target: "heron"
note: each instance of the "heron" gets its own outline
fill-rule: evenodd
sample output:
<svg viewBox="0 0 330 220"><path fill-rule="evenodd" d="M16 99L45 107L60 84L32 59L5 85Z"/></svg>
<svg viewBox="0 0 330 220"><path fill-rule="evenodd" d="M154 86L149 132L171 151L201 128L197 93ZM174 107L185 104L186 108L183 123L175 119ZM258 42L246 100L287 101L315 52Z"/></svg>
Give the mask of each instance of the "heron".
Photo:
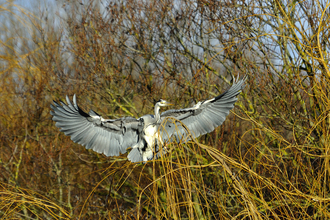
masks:
<svg viewBox="0 0 330 220"><path fill-rule="evenodd" d="M116 119L105 119L100 115L91 109L88 114L82 110L78 105L76 95L73 96L73 104L66 95L66 104L60 100L60 103L53 101L51 114L56 126L66 135L71 137L72 141L95 151L95 152L102 153L107 156L118 156L125 153L130 146L132 148L127 156L128 160L134 163L139 162L146 162L157 158L162 155L160 150L165 148L164 143L168 143L174 141L187 140L191 139L190 134L195 138L211 132L225 121L226 117L233 108L238 96L244 87L245 77L242 80L234 79L231 87L222 94L208 100L200 101L192 107L180 109L173 109L165 111L160 114L160 108L172 104L162 99L160 99L154 106L154 115L151 114L145 115L139 118L127 117ZM176 120L169 120L171 118Z"/></svg>

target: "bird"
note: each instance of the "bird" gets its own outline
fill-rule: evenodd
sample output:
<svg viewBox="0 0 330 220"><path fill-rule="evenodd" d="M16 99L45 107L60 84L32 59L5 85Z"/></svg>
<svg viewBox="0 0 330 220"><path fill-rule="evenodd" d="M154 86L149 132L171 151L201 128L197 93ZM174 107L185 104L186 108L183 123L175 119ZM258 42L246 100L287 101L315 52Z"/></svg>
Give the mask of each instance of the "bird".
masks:
<svg viewBox="0 0 330 220"><path fill-rule="evenodd" d="M96 152L101 153L107 156L117 156L126 153L127 149L132 148L126 158L133 163L146 163L147 161L156 159L164 155L160 149L166 149L165 143L182 141L186 142L192 138L196 138L207 133L211 132L225 121L226 117L233 108L238 96L245 86L246 77L240 80L233 78L233 84L227 91L213 98L199 102L192 107L180 109L173 109L165 111L160 114L160 107L173 105L162 98L154 104L154 115L151 114L145 115L139 118L127 117L116 119L105 119L100 115L91 109L88 114L82 110L78 105L76 95L73 95L73 104L66 95L66 104L62 101L59 103L55 101L51 105L51 110L52 120L56 122L55 126L59 128L65 135L70 136L72 141Z"/></svg>

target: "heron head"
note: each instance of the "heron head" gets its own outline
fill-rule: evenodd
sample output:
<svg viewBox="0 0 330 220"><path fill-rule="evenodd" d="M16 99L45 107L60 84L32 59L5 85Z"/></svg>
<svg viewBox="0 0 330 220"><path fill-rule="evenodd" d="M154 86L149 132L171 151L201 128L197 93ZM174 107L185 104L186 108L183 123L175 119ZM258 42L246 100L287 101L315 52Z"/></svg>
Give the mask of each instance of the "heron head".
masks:
<svg viewBox="0 0 330 220"><path fill-rule="evenodd" d="M162 99L161 99L156 103L160 106L165 106L174 105L170 103Z"/></svg>

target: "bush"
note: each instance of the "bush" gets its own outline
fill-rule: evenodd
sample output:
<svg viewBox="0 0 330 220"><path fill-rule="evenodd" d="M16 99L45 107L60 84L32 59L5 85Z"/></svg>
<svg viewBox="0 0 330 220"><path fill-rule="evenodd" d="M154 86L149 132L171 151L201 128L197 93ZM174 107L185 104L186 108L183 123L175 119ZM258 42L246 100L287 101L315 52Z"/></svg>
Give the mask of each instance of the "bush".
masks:
<svg viewBox="0 0 330 220"><path fill-rule="evenodd" d="M325 219L329 217L329 111L329 26L328 3L315 4L311 1L251 1L247 2L223 1L145 1L126 0L121 2L86 1L56 1L30 12L7 0L0 7L1 24L0 113L0 214L5 218L54 218L165 219L269 219ZM160 159L143 164L130 164L125 155L109 158L86 149L74 143L56 128L49 112L52 100L64 99L65 95L78 94L78 104L85 110L91 108L106 117L115 118L126 116L138 117L153 112L153 101L162 98L174 103L177 108L187 107L195 102L215 96L230 86L232 76L248 76L247 84L234 109L223 125L212 132L186 144L168 144L170 152Z"/></svg>

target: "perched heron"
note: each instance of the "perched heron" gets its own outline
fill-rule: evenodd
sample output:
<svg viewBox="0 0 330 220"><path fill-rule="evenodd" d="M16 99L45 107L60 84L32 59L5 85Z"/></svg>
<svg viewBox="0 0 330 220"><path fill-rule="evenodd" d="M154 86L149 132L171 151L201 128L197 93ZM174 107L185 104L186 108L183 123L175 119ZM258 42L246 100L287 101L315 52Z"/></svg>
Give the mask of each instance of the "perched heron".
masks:
<svg viewBox="0 0 330 220"><path fill-rule="evenodd" d="M56 124L65 135L71 136L71 140L97 152L105 154L107 156L117 156L126 152L127 148L133 147L127 157L132 162L144 162L158 157L161 149L166 141L180 141L182 138L189 139L188 131L180 122L184 124L195 138L201 135L211 132L223 123L230 110L234 108L234 104L237 100L236 96L239 94L244 87L245 77L241 80L234 80L232 87L222 94L214 98L200 102L190 108L180 109L174 109L159 113L160 107L172 105L166 101L161 99L154 105L154 115L146 115L139 118L126 117L118 119L105 119L91 109L88 114L79 108L77 104L76 95L73 96L73 105L67 95L66 98L67 104L60 101L61 105L54 101L51 113ZM167 117L175 118L177 120L171 120Z"/></svg>

